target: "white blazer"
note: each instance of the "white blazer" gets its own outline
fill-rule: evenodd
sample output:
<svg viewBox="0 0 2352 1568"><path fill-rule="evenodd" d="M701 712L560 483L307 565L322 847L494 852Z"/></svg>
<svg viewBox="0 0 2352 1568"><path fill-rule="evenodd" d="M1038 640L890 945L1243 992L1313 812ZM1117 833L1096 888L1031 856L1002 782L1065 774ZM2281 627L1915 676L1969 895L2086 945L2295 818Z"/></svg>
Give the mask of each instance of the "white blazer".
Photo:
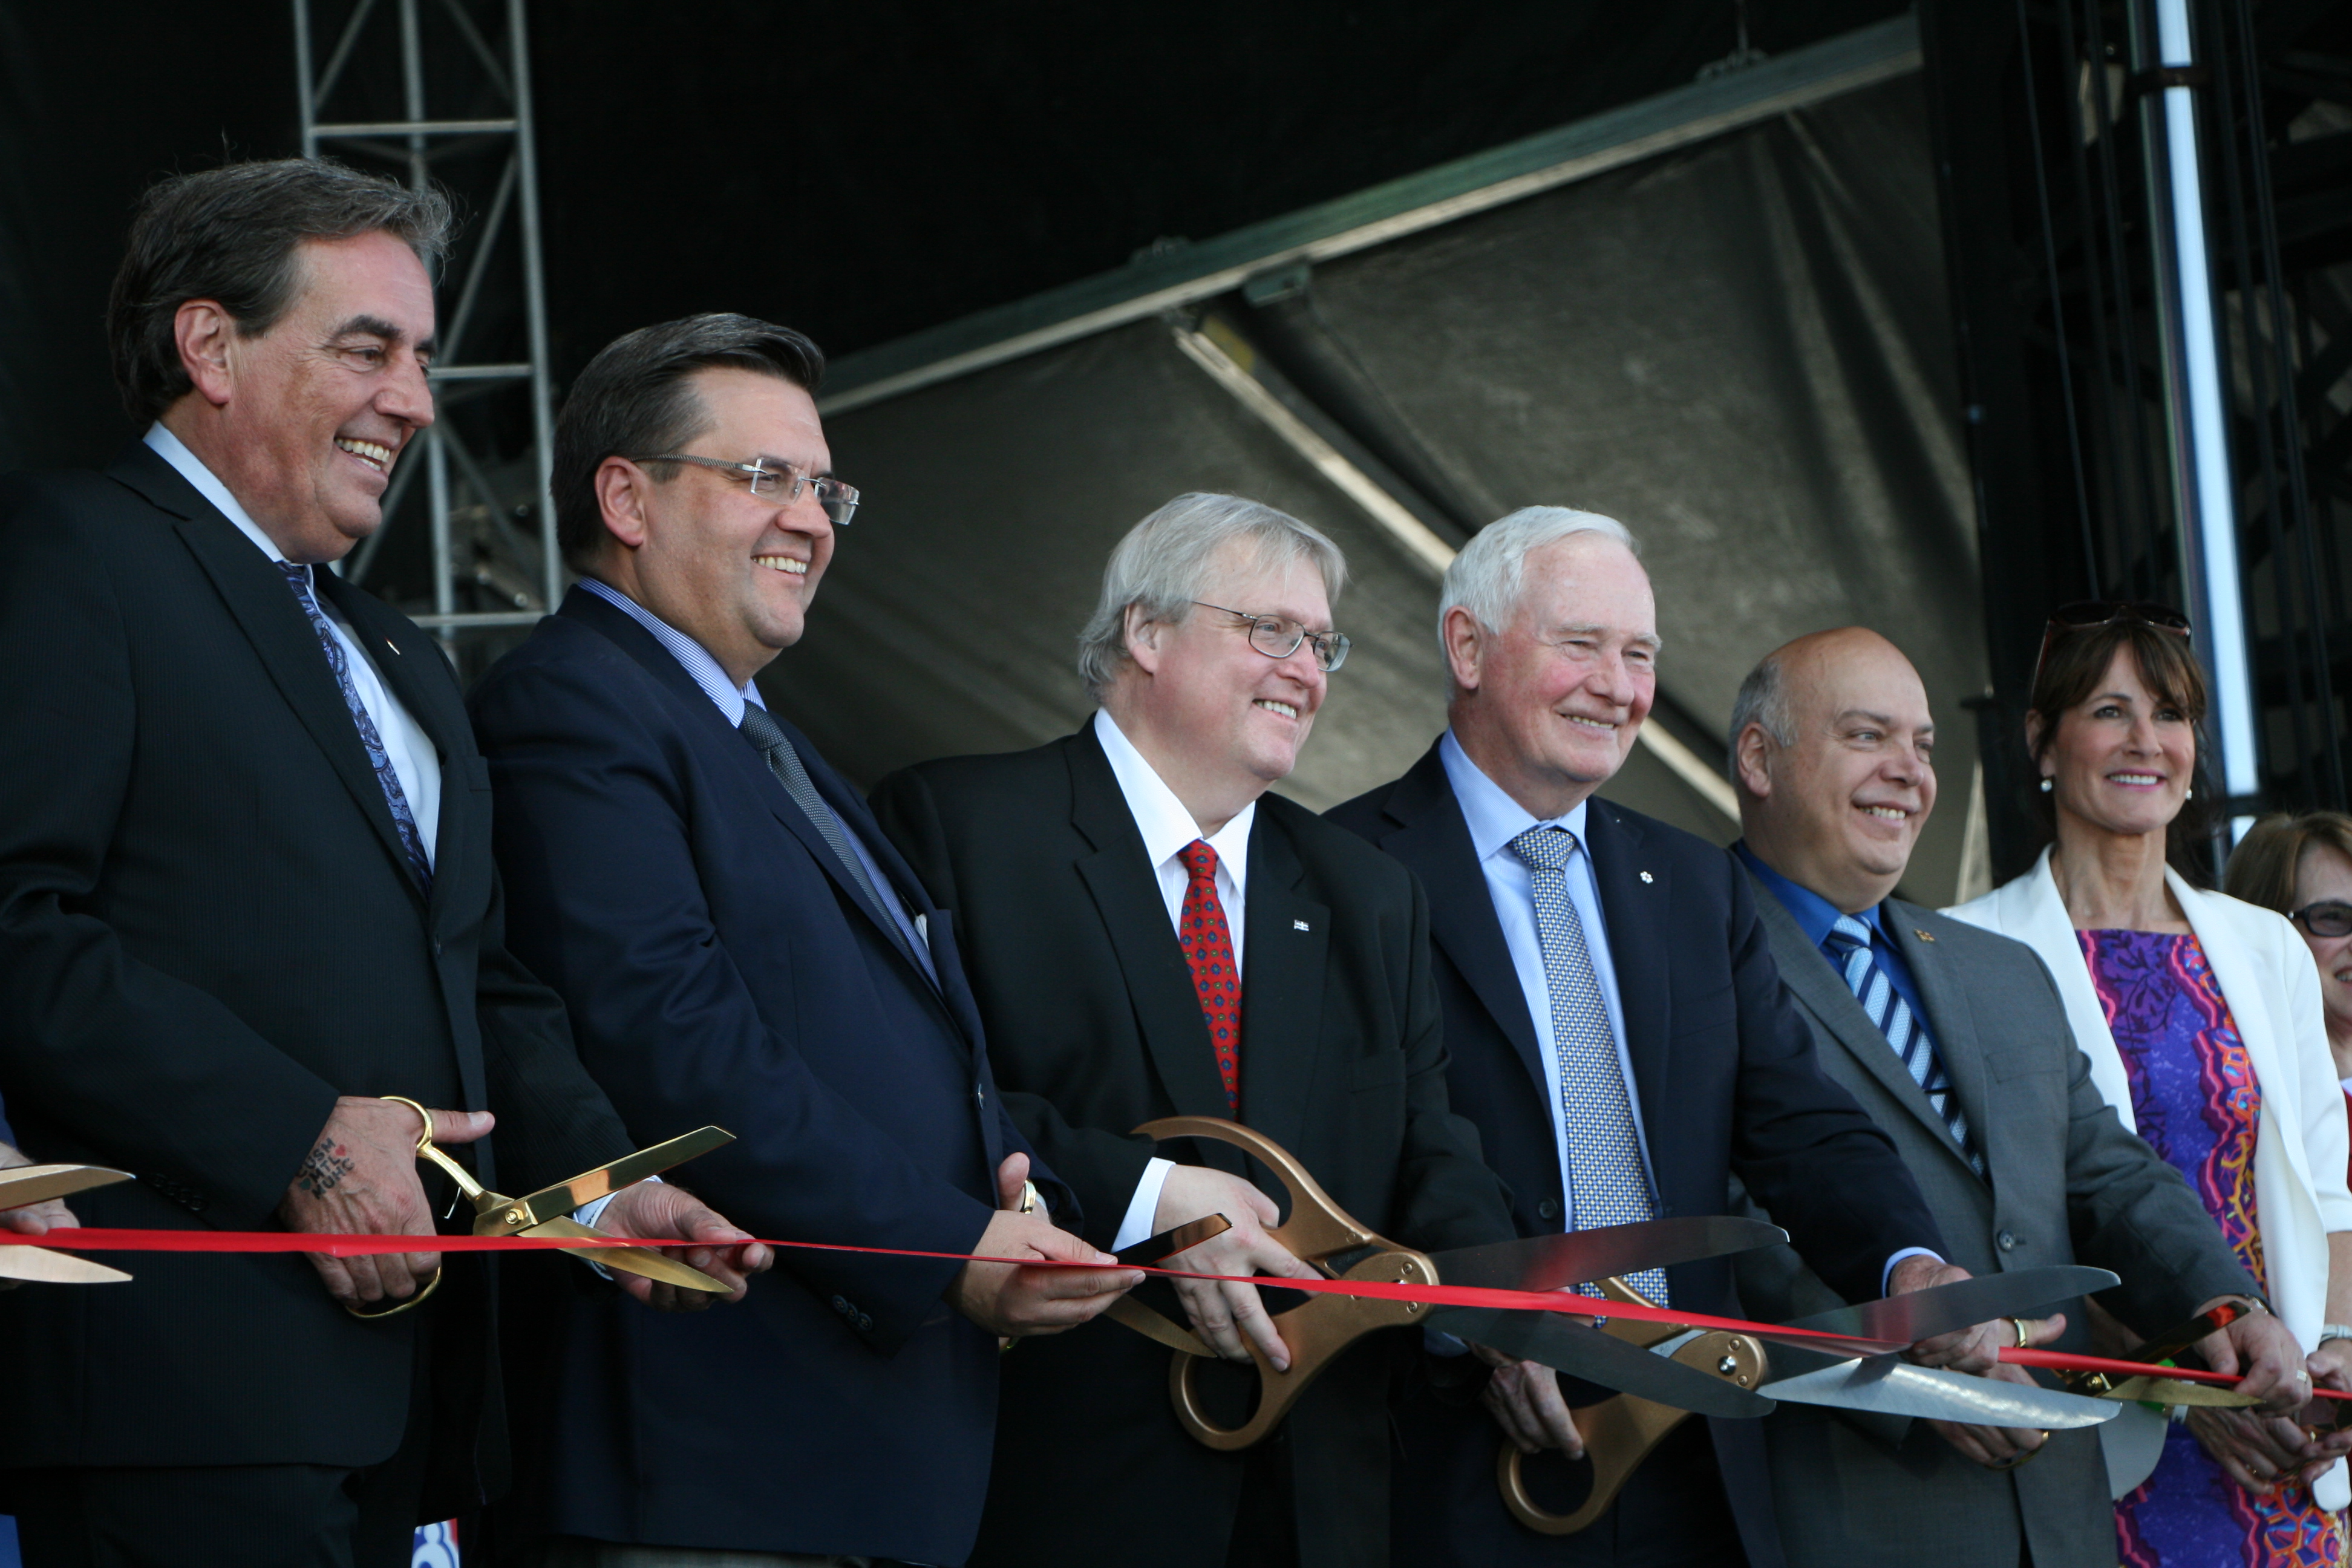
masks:
<svg viewBox="0 0 2352 1568"><path fill-rule="evenodd" d="M2191 887L2168 867L2167 882L2199 940L2247 1050L2262 1096L2253 1165L2257 1219L2272 1308L2306 1353L2315 1348L2325 1319L2329 1262L2326 1233L2352 1230L2352 1192L2347 1188L2347 1158L2352 1156L2346 1098L2328 1050L2316 964L2293 924L2275 911ZM2078 1044L2089 1059L2092 1080L2126 1126L2136 1130L2126 1071L2045 850L2032 871L1946 914L2026 943L2041 956L2053 977ZM2352 1479L2341 1461L2320 1479L2314 1493L2321 1507L2338 1510L2352 1503Z"/></svg>

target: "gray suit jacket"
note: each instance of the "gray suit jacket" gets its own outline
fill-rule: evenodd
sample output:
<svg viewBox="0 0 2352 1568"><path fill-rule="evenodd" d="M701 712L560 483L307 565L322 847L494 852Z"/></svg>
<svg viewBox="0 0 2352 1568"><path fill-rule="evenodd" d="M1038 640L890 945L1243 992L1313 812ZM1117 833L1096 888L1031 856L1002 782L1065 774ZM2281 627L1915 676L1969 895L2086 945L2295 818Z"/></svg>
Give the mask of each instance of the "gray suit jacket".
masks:
<svg viewBox="0 0 2352 1568"><path fill-rule="evenodd" d="M1930 1032L1990 1173L1990 1184L1973 1172L1946 1126L1830 963L1777 898L1759 884L1757 902L1779 969L1814 1031L1822 1063L1894 1140L1944 1231L1952 1261L1974 1274L2080 1262L2113 1269L2124 1281L2099 1300L2125 1323L2152 1332L2187 1316L2212 1296L2253 1289L2192 1190L2140 1140L2124 1129L2091 1082L2047 969L2029 947L1895 900L1885 905L1885 927L1914 976ZM2095 1429L2057 1433L2039 1458L2011 1473L1990 1472L1964 1459L1926 1424L1785 1404L1768 1419L1767 1446L1790 1568L1901 1561L1909 1568L2014 1568L2026 1543L2037 1568L2110 1568L2116 1560L2114 1520ZM1738 1275L1743 1302L1759 1319L1779 1321L1842 1304L1786 1247L1745 1256ZM2088 1349L2086 1313L2074 1302L2059 1348Z"/></svg>

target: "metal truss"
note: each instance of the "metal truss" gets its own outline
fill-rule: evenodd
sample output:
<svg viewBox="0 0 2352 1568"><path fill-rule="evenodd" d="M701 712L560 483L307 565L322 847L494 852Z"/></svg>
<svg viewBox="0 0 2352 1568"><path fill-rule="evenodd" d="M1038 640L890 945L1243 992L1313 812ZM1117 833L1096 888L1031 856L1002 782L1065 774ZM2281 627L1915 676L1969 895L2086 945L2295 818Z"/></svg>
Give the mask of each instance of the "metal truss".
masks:
<svg viewBox="0 0 2352 1568"><path fill-rule="evenodd" d="M384 498L384 523L342 568L354 583L370 580L453 647L465 630L530 626L556 604L565 582L549 494L553 416L524 0L292 0L303 155L393 163L415 189L437 182L453 195L463 221L457 248L436 283L440 355L432 372L438 417L422 437L422 460L400 463ZM423 507L409 504L419 468L425 477ZM413 546L420 509L429 536L422 552ZM331 36L323 63L316 46Z"/></svg>

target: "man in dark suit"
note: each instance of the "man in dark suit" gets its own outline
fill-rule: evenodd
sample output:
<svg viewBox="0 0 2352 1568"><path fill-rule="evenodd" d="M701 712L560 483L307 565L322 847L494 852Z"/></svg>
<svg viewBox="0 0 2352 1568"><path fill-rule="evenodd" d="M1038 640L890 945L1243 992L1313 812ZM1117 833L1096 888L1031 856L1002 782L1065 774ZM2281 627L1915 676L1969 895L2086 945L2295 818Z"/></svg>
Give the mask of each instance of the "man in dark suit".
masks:
<svg viewBox="0 0 2352 1568"><path fill-rule="evenodd" d="M1329 618L1345 567L1330 541L1285 513L1230 496L1183 495L1142 521L1113 552L1080 661L1102 710L1076 734L1027 752L926 763L882 784L876 810L962 932L1015 1120L1085 1201L1089 1240L1120 1247L1211 1212L1234 1226L1178 1264L1213 1273L1298 1276L1309 1270L1264 1233L1277 1209L1224 1144L1155 1143L1134 1128L1175 1114L1238 1119L1286 1148L1357 1219L1404 1245L1434 1249L1508 1237L1505 1201L1467 1124L1448 1111L1423 898L1403 870L1267 789L1290 771L1347 646ZM1276 1434L1245 1453L1215 1453L1184 1435L1169 1403L1169 1351L1114 1323L1101 1323L1009 1357L994 1477L976 1563L1368 1565L1386 1561L1387 1382L1402 1333L1358 1344L1313 1384ZM1245 1337L1279 1367L1288 1354L1254 1286L1183 1281L1177 1292L1195 1329L1226 1357L1246 1365Z"/></svg>
<svg viewBox="0 0 2352 1568"><path fill-rule="evenodd" d="M576 381L558 426L554 481L562 541L583 579L561 609L478 685L472 707L498 797L498 858L509 889L515 949L565 997L584 1059L635 1131L716 1121L742 1136L685 1176L769 1237L797 1241L1112 1264L1040 1212L1019 1213L1032 1159L998 1095L953 932L849 788L797 731L768 713L752 677L797 638L856 491L835 479L813 398L823 357L800 333L740 316L710 314L642 329L604 348ZM770 1289L744 1312L655 1322L581 1295L521 1325L553 1352L552 1384L529 1434L542 1462L514 1518L549 1564L621 1568L677 1562L679 1548L727 1552L727 1562L962 1561L980 1515L995 1405L999 1336L1054 1331L1098 1312L1139 1275L791 1250L782 1259L796 1288ZM1076 1223L1067 1190L1039 1165L1047 1207Z"/></svg>
<svg viewBox="0 0 2352 1568"><path fill-rule="evenodd" d="M1979 1273L2081 1261L2114 1270L2123 1280L2101 1302L2150 1331L2255 1289L2197 1197L2174 1170L2122 1125L2094 1084L2047 970L2031 948L1891 896L1936 799L1933 719L1917 673L1891 642L1860 627L1802 637L1767 657L1741 687L1730 731L1745 837L1737 850L1756 884L1760 923L1826 1068L1893 1140L1930 1204L1957 1263ZM2116 1561L2116 1528L2101 1445L2139 1424L2161 1444L2162 1417L2134 1408L2108 1427L2043 1435L1783 1405L1764 1425L1783 1540L1798 1568L1836 1568L1901 1538L1906 1560L1934 1568L2101 1568ZM2211 1365L2248 1367L2247 1392L2300 1405L2303 1358L2278 1319L2262 1311L2242 1318L2208 1347ZM1844 1300L1786 1247L1739 1259L1740 1295L1750 1310L1775 1320L1830 1310ZM2032 1343L2089 1351L2088 1313L2082 1308L2014 1326ZM2022 1371L2003 1365L1990 1373L2023 1382Z"/></svg>
<svg viewBox="0 0 2352 1568"><path fill-rule="evenodd" d="M1629 535L1612 520L1556 508L1528 508L1481 531L1445 574L1440 633L1453 684L1448 731L1405 776L1336 809L1331 816L1391 853L1419 875L1431 901L1454 1105L1477 1126L1523 1234L1724 1211L1730 1172L1771 1194L1775 1217L1823 1276L1858 1299L1963 1277L1939 1261L1940 1238L1886 1137L1822 1073L1758 927L1747 880L1722 849L1591 795L1621 765L1654 697L1655 609ZM1688 1421L1636 1473L1612 1508L1580 1534L1542 1538L1505 1511L1495 1483L1493 1440L1468 1411L1424 1394L1401 1422L1410 1487L1400 1487L1396 1512L1400 1556L1416 1563L1617 1563L1780 1562L1758 1424ZM1517 1394L1549 1415L1545 1427L1514 1427L1524 1451L1554 1443L1580 1457L1581 1444L1549 1374L1501 1369L1486 1392ZM1736 1303L1727 1259L1690 1263L1633 1282L1701 1313L1733 1313ZM1988 1329L1914 1348L1922 1360L1973 1369L1990 1363ZM1496 1387L1536 1375L1533 1394Z"/></svg>
<svg viewBox="0 0 2352 1568"><path fill-rule="evenodd" d="M0 1079L18 1130L47 1159L119 1165L143 1178L76 1200L86 1220L110 1226L433 1234L436 1209L417 1172L418 1115L377 1095L434 1106L437 1138L469 1149L479 1179L525 1192L628 1152L626 1131L574 1057L559 1003L509 954L489 852L489 788L446 663L416 626L320 566L376 528L388 472L434 413L424 374L435 336L425 257L438 252L446 215L440 199L329 164L292 161L222 168L163 183L142 202L109 317L118 384L148 432L105 472L15 477L0 491ZM14 1366L0 1384L0 1470L30 1564L406 1563L414 1523L478 1507L505 1468L487 1271L458 1258L424 1310L362 1322L343 1308L418 1299L442 1264L427 1252L373 1259L148 1255L130 1285L12 1292L0 1312ZM603 1210L606 1229L748 1240L675 1186L625 1191ZM718 1269L760 1267L747 1247Z"/></svg>

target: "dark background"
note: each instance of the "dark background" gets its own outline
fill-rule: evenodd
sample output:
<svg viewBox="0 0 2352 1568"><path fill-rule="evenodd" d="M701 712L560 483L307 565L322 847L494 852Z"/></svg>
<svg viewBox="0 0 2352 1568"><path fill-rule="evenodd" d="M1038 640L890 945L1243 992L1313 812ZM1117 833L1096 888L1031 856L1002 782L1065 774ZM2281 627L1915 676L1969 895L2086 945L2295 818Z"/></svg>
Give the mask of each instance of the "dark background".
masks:
<svg viewBox="0 0 2352 1568"><path fill-rule="evenodd" d="M1524 0L1465 4L1105 5L1061 1L958 7L894 3L644 5L637 0L563 0L530 6L554 364L560 382L619 331L694 310L725 307L793 323L837 355L1109 268L1161 237L1205 237L1686 83L1737 45L1734 0ZM0 468L100 462L126 432L105 367L102 306L131 200L162 174L299 151L291 12L282 3L79 4L0 2ZM1777 53L1899 13L1893 0L1754 0L1746 17L1753 47ZM317 0L315 26L327 40L345 6ZM428 112L457 116L476 106L435 100ZM376 78L396 83L396 63L377 60Z"/></svg>

